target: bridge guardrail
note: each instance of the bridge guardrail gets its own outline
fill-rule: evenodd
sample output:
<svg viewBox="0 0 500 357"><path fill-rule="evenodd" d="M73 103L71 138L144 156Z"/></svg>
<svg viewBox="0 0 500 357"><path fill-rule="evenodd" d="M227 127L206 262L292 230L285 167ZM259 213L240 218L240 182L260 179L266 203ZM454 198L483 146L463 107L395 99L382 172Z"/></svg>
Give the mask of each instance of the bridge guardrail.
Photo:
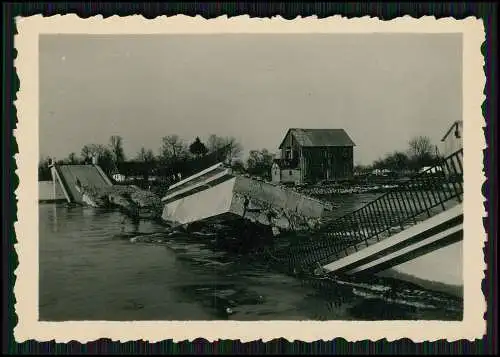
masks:
<svg viewBox="0 0 500 357"><path fill-rule="evenodd" d="M316 264L324 265L338 258L341 254L345 256L357 250L363 246L368 246L399 231L403 230L408 226L416 223L420 218L430 217L449 208L450 203L456 200L461 203L463 195L463 148L440 160L437 164L417 174L409 180L358 209L328 223L315 233L316 238L308 243L298 245L290 248L291 262L294 266L298 262L303 267L307 269L307 265Z"/></svg>

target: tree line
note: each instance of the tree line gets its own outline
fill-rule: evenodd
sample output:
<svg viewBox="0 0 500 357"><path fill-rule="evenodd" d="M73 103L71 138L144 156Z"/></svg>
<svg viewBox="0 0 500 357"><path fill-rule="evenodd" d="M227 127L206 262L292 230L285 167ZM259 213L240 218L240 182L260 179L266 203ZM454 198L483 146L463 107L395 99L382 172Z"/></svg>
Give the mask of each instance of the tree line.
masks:
<svg viewBox="0 0 500 357"><path fill-rule="evenodd" d="M126 158L123 147L124 141L121 136L111 136L107 145L101 144L87 144L83 146L79 155L73 152L69 154L66 158L56 160L56 164L80 164L91 163L94 156L98 164L109 174L115 173L119 164L126 161L151 163L154 166L173 166L181 162L193 159L201 158L224 148L225 155L224 160L230 163L237 168L245 167L240 158L243 151L242 145L233 137L224 137L213 134L209 136L205 144L198 136L191 143L187 143L176 134L162 137L161 144L156 155L153 150L142 147L135 156L130 159ZM51 180L49 165L51 159L47 157L40 160L38 170L39 180Z"/></svg>
<svg viewBox="0 0 500 357"><path fill-rule="evenodd" d="M172 166L187 160L200 158L226 147L225 154L225 161L231 164L232 168L237 171L270 179L272 163L277 156L266 149L250 150L246 163L241 160L241 155L244 147L233 137L224 137L211 134L204 143L198 136L191 142L185 142L176 134L162 137L161 144L156 155L153 150L142 147L135 156L128 161L149 163L153 166ZM356 165L355 171L364 172L374 169L387 169L400 172L417 170L424 166L430 166L436 163L439 157L436 147L428 136L418 136L410 140L406 151L396 151L381 158L366 166ZM107 145L99 144L88 144L83 146L79 156L72 152L66 157L55 162L61 164L77 164L90 163L95 155L99 165L109 174L116 172L118 164L127 160L123 147L124 139L120 136L111 136ZM49 165L49 158L45 158L40 161L38 171L40 180L51 180Z"/></svg>
<svg viewBox="0 0 500 357"><path fill-rule="evenodd" d="M385 169L396 172L414 172L425 166L431 166L437 164L440 157L437 147L433 145L431 139L426 136L418 136L411 139L408 143L407 151L395 151L386 155L382 158L377 159L370 165L356 165L355 171L361 172L376 169Z"/></svg>

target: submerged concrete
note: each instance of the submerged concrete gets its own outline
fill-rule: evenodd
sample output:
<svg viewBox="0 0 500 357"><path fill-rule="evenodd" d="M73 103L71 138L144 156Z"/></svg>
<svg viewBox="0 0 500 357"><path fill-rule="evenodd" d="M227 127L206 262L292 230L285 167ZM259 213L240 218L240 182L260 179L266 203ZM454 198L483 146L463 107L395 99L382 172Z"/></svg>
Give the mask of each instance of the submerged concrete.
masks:
<svg viewBox="0 0 500 357"><path fill-rule="evenodd" d="M105 188L89 190L83 188L82 193L88 205L96 207L115 207L119 208L127 214L133 217L155 219L160 218L162 210L161 201L159 197L152 193L134 186L113 185Z"/></svg>
<svg viewBox="0 0 500 357"><path fill-rule="evenodd" d="M67 202L97 207L115 207L119 208L129 215L140 218L150 218L155 219L161 217L162 207L160 197L148 191L139 188L135 186L115 185L112 182L98 165L52 165L51 169L54 179L53 184L54 192L58 192Z"/></svg>
<svg viewBox="0 0 500 357"><path fill-rule="evenodd" d="M45 202L49 203L50 202L63 202L67 200L64 194L59 187L55 185L54 181L38 181L38 200L43 203Z"/></svg>
<svg viewBox="0 0 500 357"><path fill-rule="evenodd" d="M82 187L86 187L88 191L92 189L97 190L101 190L113 185L110 180L98 165L51 165L51 171L54 183L61 189L68 202L82 204L91 204L85 196Z"/></svg>

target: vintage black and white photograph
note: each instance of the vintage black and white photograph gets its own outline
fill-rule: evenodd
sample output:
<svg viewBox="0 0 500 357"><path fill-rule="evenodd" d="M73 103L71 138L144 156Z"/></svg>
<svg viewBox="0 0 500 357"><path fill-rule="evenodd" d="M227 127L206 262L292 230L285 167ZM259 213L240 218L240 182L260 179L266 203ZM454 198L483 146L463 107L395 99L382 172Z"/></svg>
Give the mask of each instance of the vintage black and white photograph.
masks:
<svg viewBox="0 0 500 357"><path fill-rule="evenodd" d="M464 117L464 37L462 33L361 32L341 33L41 33L38 37L38 145L30 155L37 155L38 273L38 319L42 322L87 321L363 321L412 320L462 321L464 317L464 187L464 156L464 132L470 117Z"/></svg>

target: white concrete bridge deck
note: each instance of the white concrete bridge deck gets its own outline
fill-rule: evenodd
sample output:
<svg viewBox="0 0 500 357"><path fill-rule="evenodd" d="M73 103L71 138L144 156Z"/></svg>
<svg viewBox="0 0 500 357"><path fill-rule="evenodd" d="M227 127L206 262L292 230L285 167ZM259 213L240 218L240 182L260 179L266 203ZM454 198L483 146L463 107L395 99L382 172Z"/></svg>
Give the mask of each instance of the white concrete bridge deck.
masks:
<svg viewBox="0 0 500 357"><path fill-rule="evenodd" d="M357 274L362 273L371 274L379 272L413 259L423 255L429 252L447 246L463 239L463 205L460 203L447 210L433 216L389 237L360 249L323 266L327 272L337 274Z"/></svg>

